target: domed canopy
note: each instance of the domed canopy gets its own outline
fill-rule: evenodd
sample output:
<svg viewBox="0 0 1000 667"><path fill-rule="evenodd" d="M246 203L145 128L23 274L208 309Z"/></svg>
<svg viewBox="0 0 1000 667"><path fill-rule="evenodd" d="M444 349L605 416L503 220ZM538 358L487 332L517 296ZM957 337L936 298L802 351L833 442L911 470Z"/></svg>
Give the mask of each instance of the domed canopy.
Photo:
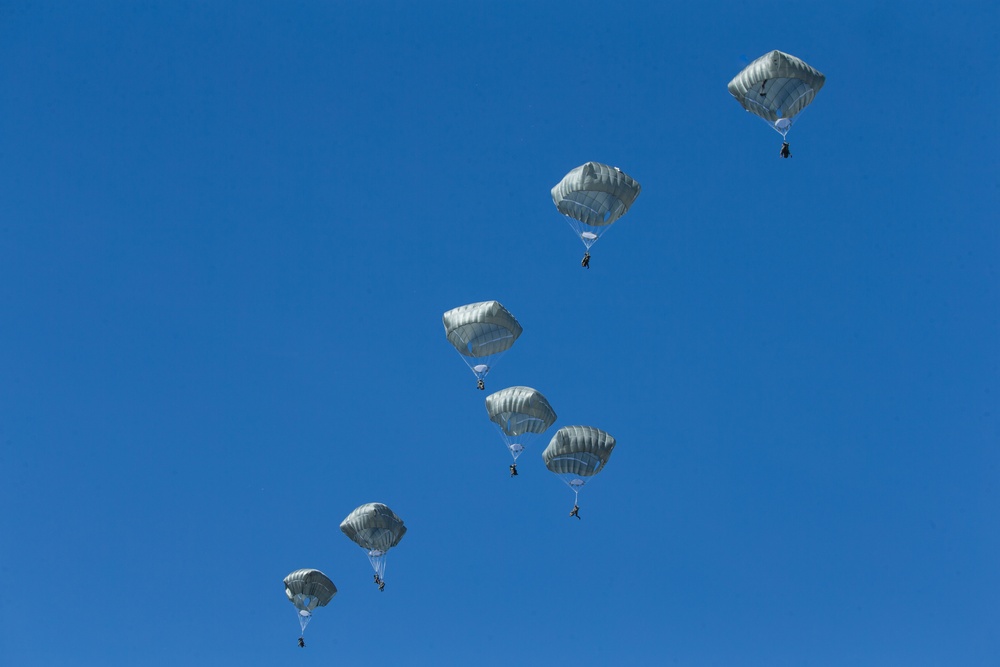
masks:
<svg viewBox="0 0 1000 667"><path fill-rule="evenodd" d="M551 191L552 198L559 211L569 217L591 227L601 227L610 225L626 213L640 193L641 185L618 168L596 162L588 162L569 172Z"/></svg>
<svg viewBox="0 0 1000 667"><path fill-rule="evenodd" d="M479 390L485 389L485 378L493 366L514 343L522 332L521 326L511 313L497 301L487 301L462 306L445 312L442 319L446 334L448 340L462 356L463 360L477 378Z"/></svg>
<svg viewBox="0 0 1000 667"><path fill-rule="evenodd" d="M556 420L557 416L545 396L533 388L524 386L514 386L499 391L486 397L486 407L489 417L501 430L506 436L518 436L527 433L541 433L548 429Z"/></svg>
<svg viewBox="0 0 1000 667"><path fill-rule="evenodd" d="M368 558L377 576L376 583L384 579L387 551L397 545L407 530L402 521L394 512L382 503L368 503L358 507L347 516L340 525L341 531L354 542L366 550Z"/></svg>
<svg viewBox="0 0 1000 667"><path fill-rule="evenodd" d="M792 119L814 100L815 96L825 83L825 75L794 56L775 50L754 60L727 84L729 91L746 110L762 118L784 136L790 128Z"/></svg>
<svg viewBox="0 0 1000 667"><path fill-rule="evenodd" d="M510 312L497 301L486 301L458 307L445 312L442 319L448 341L465 357L482 357L503 352L510 348L522 332L522 327Z"/></svg>
<svg viewBox="0 0 1000 667"><path fill-rule="evenodd" d="M318 606L326 606L337 592L336 586L324 573L315 569L300 569L291 573L284 578L285 591L288 598L300 610L310 611Z"/></svg>
<svg viewBox="0 0 1000 667"><path fill-rule="evenodd" d="M368 503L358 507L347 516L340 525L340 530L353 541L366 550L384 552L397 545L407 530L401 519L385 505L380 503Z"/></svg>
<svg viewBox="0 0 1000 667"><path fill-rule="evenodd" d="M579 478L591 477L601 471L608 460L616 443L615 438L603 430L588 426L567 426L558 430L542 454L546 467L551 471L557 474L574 478L578 480L577 484L567 481L572 486L582 486L583 480Z"/></svg>

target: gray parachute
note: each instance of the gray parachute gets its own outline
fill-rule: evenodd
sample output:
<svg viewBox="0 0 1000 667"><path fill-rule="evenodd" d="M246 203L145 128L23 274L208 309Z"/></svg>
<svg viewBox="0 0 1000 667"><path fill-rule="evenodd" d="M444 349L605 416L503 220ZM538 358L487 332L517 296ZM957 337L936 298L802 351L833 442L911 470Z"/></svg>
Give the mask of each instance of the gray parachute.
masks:
<svg viewBox="0 0 1000 667"><path fill-rule="evenodd" d="M336 585L321 571L314 569L301 569L290 573L284 579L284 583L286 595L298 611L298 616L302 633L311 619L313 610L317 607L326 606L337 593Z"/></svg>
<svg viewBox="0 0 1000 667"><path fill-rule="evenodd" d="M551 191L552 199L559 211L565 215L570 225L588 250L609 227L626 213L641 192L640 184L616 167L592 161L571 170Z"/></svg>
<svg viewBox="0 0 1000 667"><path fill-rule="evenodd" d="M608 461L616 443L615 438L603 430L589 426L565 426L557 431L542 454L547 469L558 475L575 492L577 503L579 492L587 481L602 470Z"/></svg>
<svg viewBox="0 0 1000 667"><path fill-rule="evenodd" d="M442 319L447 338L459 353L477 378L480 390L485 388L484 378L499 359L514 343L522 332L522 327L510 312L497 301L486 301L458 307L445 312Z"/></svg>
<svg viewBox="0 0 1000 667"><path fill-rule="evenodd" d="M798 58L780 51L774 50L754 60L727 84L729 91L745 109L761 118L785 138L796 116L811 103L826 81L824 75Z"/></svg>
<svg viewBox="0 0 1000 667"><path fill-rule="evenodd" d="M340 524L341 531L349 538L365 550L379 581L384 579L386 553L398 544L407 530L401 519L385 505L380 503L367 503L353 510Z"/></svg>
<svg viewBox="0 0 1000 667"><path fill-rule="evenodd" d="M558 417L545 396L533 388L524 386L514 386L502 390L488 396L485 401L487 413L490 419L498 428L515 462L528 444L554 424Z"/></svg>

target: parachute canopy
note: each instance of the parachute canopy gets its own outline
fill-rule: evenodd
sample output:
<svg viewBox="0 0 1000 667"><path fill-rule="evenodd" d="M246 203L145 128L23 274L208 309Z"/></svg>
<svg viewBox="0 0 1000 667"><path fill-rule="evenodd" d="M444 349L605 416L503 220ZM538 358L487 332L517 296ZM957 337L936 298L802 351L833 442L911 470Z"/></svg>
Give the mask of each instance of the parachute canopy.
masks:
<svg viewBox="0 0 1000 667"><path fill-rule="evenodd" d="M285 591L288 598L299 611L298 616L302 633L311 618L313 610L317 607L326 606L337 593L336 585L321 571L314 569L300 569L291 573L284 578Z"/></svg>
<svg viewBox="0 0 1000 667"><path fill-rule="evenodd" d="M603 430L588 426L566 426L557 431L542 454L546 466L550 471L559 475L578 496L579 491L589 479L601 471L608 461L616 443L615 438Z"/></svg>
<svg viewBox="0 0 1000 667"><path fill-rule="evenodd" d="M353 510L340 524L340 530L363 549L385 551L397 545L407 530L401 519L385 505L380 503L367 503Z"/></svg>
<svg viewBox="0 0 1000 667"><path fill-rule="evenodd" d="M545 396L533 388L524 386L514 386L499 391L486 398L486 408L490 418L506 435L517 436L526 433L542 433L554 423L557 416Z"/></svg>
<svg viewBox="0 0 1000 667"><path fill-rule="evenodd" d="M486 301L458 307L444 313L442 320L448 341L453 345L479 380L483 380L493 365L503 353L508 350L522 333L522 327L510 312L497 301Z"/></svg>
<svg viewBox="0 0 1000 667"><path fill-rule="evenodd" d="M567 217L570 225L581 239L588 250L612 224L626 213L640 193L641 185L618 168L595 162L588 162L569 172L551 191L552 198L559 211Z"/></svg>
<svg viewBox="0 0 1000 667"><path fill-rule="evenodd" d="M380 580L384 577L385 557L387 551L398 544L407 530L401 519L385 505L380 503L367 503L353 510L340 524L340 529L347 537L366 550L370 561Z"/></svg>
<svg viewBox="0 0 1000 667"><path fill-rule="evenodd" d="M784 137L790 129L794 118L812 101L825 82L824 75L798 58L775 50L756 59L728 83L729 91L745 109L763 119Z"/></svg>
<svg viewBox="0 0 1000 667"><path fill-rule="evenodd" d="M523 451L525 446L535 435L543 433L556 421L557 416L545 396L533 388L524 386L515 386L501 390L487 397L485 403L489 418L499 429L515 461Z"/></svg>

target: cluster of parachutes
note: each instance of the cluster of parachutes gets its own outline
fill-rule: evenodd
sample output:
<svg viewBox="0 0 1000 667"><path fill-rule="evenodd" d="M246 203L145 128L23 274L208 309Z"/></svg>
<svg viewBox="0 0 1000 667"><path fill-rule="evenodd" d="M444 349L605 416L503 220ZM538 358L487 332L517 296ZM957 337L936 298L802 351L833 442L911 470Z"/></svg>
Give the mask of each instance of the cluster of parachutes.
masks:
<svg viewBox="0 0 1000 667"><path fill-rule="evenodd" d="M544 395L535 389L524 386L514 386L499 391L486 397L486 408L488 417L496 426L514 461L512 471L516 469L517 459L529 444L555 423L557 415ZM588 426L565 426L557 431L541 455L548 470L560 476L574 492L577 506L579 491L588 480L602 470L608 460L615 445L615 438L600 429Z"/></svg>
<svg viewBox="0 0 1000 667"><path fill-rule="evenodd" d="M516 318L497 300L464 305L445 312L442 318L447 340L454 346L476 377L478 389L484 389L486 376L500 356L511 348L523 330ZM555 423L557 416L548 399L535 388L524 386L512 386L489 395L485 400L487 415L497 428L514 462L510 467L511 476L515 476L518 457L525 451L526 447ZM616 441L609 433L591 426L566 426L557 431L541 455L546 467L565 481L574 493L574 516L578 516L579 492L587 481L602 470L610 457ZM585 168L596 163L590 163L570 174L586 172Z"/></svg>
<svg viewBox="0 0 1000 667"><path fill-rule="evenodd" d="M755 59L729 82L728 90L744 109L762 119L783 137L782 157L789 157L787 136L799 114L811 103L826 81L824 75L797 57L775 50ZM589 249L609 228L629 210L641 191L640 184L618 168L595 162L589 162L570 171L551 191L553 201L587 249L582 265L589 268Z"/></svg>
<svg viewBox="0 0 1000 667"><path fill-rule="evenodd" d="M783 137L782 157L789 157L787 136L799 114L811 103L826 81L824 75L797 57L775 50L755 59L729 82L728 90L744 109L762 119ZM586 249L582 266L589 268L590 249L613 224L626 214L641 192L640 184L618 168L592 161L570 170L551 190L552 199ZM512 345L521 331L508 313L496 311L496 301L453 309L444 316L449 339L464 356L474 358L497 357ZM489 359L482 359L480 363L469 363L481 386L490 365ZM482 310L494 309L488 316Z"/></svg>
<svg viewBox="0 0 1000 667"><path fill-rule="evenodd" d="M755 59L729 82L728 89L745 110L759 117L783 137L782 157L789 157L787 136L800 112L811 103L826 81L824 75L794 56L775 50ZM626 214L641 192L641 184L617 168L597 162L588 162L571 170L551 191L552 200L586 248L582 265L589 268L590 248L618 220ZM445 312L442 318L446 336L475 376L479 390L484 390L486 375L522 334L522 328L514 316L496 300L463 305ZM561 478L575 494L573 516L578 517L579 491L605 467L616 444L615 437L593 426L575 425L558 429L541 455L547 469ZM513 461L511 475L516 475L517 460L527 447L554 424L558 417L544 394L528 386L512 386L487 396L485 403L489 420L496 425ZM367 503L353 510L340 525L341 531L365 551L375 573L374 580L383 590L386 554L397 545L407 530L400 518L383 503ZM284 578L285 593L296 609L303 634L315 608L326 606L338 592L335 585L323 572L313 569L299 569ZM301 634L298 645L305 646Z"/></svg>
<svg viewBox="0 0 1000 667"><path fill-rule="evenodd" d="M365 551L375 573L374 579L380 590L384 590L384 578L387 552L397 545L407 531L403 522L392 510L382 503L367 503L356 508L341 522L340 528L343 533ZM337 588L327 575L316 569L302 569L292 572L284 578L286 596L296 609L300 625L299 646L304 647L304 632L316 608L326 606L337 593Z"/></svg>
<svg viewBox="0 0 1000 667"><path fill-rule="evenodd" d="M813 100L825 81L824 75L794 56L775 50L755 59L728 84L729 91L745 109L763 119L786 140L794 120ZM552 200L587 249L582 265L589 268L590 248L614 223L626 214L641 192L640 184L618 168L596 162L588 162L571 170L551 190ZM484 391L486 377L496 363L516 342L523 330L519 322L502 304L495 300L468 304L446 311L442 317L446 338L459 353L476 378L478 388ZM487 415L497 427L513 459L511 475L516 475L517 460L528 443L554 424L557 416L546 397L532 387L512 386L486 397ZM604 431L590 426L568 426L558 430L542 454L546 467L564 479L577 496L588 479L602 470L615 446L615 439ZM783 145L782 156L787 157L787 140Z"/></svg>

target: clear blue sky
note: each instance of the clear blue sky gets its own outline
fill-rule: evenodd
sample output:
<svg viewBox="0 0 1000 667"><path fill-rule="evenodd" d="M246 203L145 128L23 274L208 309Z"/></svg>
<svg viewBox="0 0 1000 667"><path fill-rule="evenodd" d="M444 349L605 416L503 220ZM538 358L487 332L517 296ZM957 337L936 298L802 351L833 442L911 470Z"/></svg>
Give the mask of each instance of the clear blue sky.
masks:
<svg viewBox="0 0 1000 667"><path fill-rule="evenodd" d="M0 574L0 664L15 666L400 664L404 665L1000 665L1000 427L1000 348L997 3L887 3L556 2L0 2ZM445 340L440 314L454 306L497 298L521 321L525 333L488 378L488 390L524 383L544 392L564 424L597 425L619 440L609 465L581 495L583 521L567 518L573 495L540 461L541 443L523 455L517 480L469 371ZM779 160L780 136L740 108L725 86L746 63L773 48L794 54L826 74L828 82L789 135L794 158ZM591 270L578 266L583 248L550 201L549 190L567 171L591 159L619 166L644 186L632 210L594 247ZM375 590L366 557L337 527L354 506L386 502L410 529L388 560L386 592ZM280 580L304 566L326 571L341 591L308 627L305 651Z"/></svg>

